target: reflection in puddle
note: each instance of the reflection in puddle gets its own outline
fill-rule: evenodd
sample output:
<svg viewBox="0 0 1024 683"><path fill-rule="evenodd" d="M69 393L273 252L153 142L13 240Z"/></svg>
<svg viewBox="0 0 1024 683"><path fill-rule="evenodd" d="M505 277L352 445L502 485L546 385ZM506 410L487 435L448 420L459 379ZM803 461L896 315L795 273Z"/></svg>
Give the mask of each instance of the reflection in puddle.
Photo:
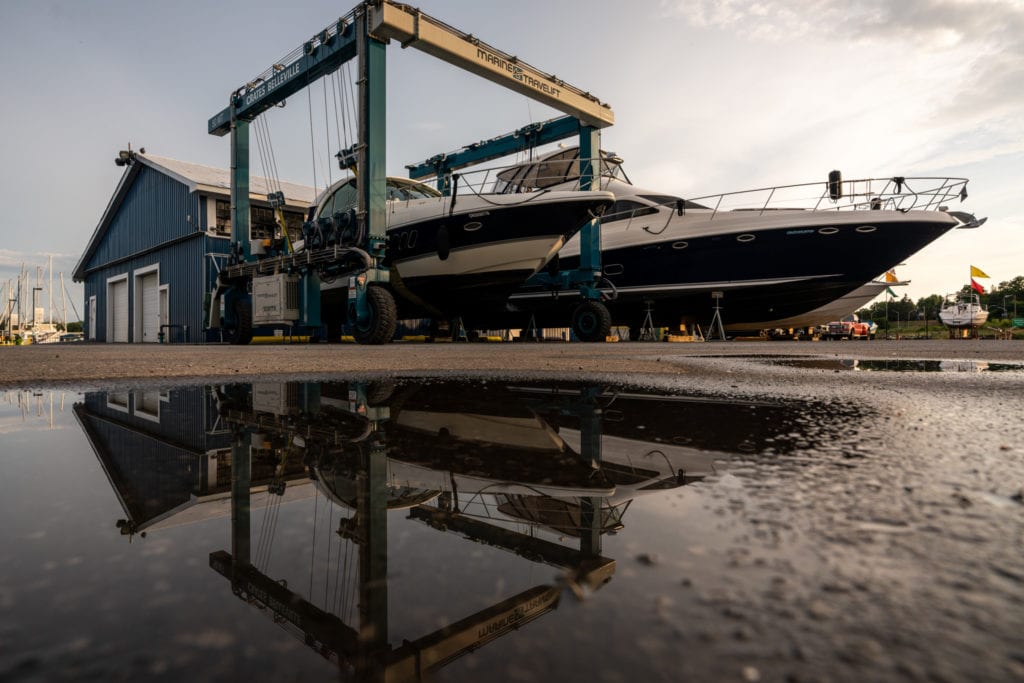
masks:
<svg viewBox="0 0 1024 683"><path fill-rule="evenodd" d="M911 372L940 372L963 373L998 372L1018 372L1024 370L1024 366L1018 364L996 363L974 360L906 360L884 359L831 359L809 358L777 358L767 361L773 365L813 369L834 370Z"/></svg>
<svg viewBox="0 0 1024 683"><path fill-rule="evenodd" d="M419 383L281 383L90 393L73 410L124 510L119 532L146 545L158 531L211 521L230 526L230 548L203 548L204 562L230 582L230 591L214 582L216 595L235 595L341 670L344 679L414 680L507 634L530 639L526 624L556 609L565 595L581 596L599 589L616 575L616 560L605 549L608 534L629 534L627 512L635 501L699 482L728 468L733 455L768 451L782 455L815 438L812 425L828 422L836 407L653 394L600 386L443 382ZM635 620L624 606L610 605L625 624ZM537 564L558 568L558 578L529 569ZM665 549L678 540L666 536Z"/></svg>

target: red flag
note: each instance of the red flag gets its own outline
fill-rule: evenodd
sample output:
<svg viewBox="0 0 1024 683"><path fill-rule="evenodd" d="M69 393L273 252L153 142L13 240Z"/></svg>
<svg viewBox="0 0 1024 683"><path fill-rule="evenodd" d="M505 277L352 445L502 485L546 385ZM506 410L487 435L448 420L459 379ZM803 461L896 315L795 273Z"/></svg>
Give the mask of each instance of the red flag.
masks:
<svg viewBox="0 0 1024 683"><path fill-rule="evenodd" d="M984 287L978 283L972 278L971 281L971 287L980 294L984 294Z"/></svg>

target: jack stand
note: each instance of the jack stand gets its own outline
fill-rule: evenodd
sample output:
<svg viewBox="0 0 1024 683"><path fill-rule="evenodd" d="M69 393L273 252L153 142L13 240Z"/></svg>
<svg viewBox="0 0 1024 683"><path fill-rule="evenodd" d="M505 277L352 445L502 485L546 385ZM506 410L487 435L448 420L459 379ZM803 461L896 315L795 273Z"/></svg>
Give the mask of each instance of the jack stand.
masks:
<svg viewBox="0 0 1024 683"><path fill-rule="evenodd" d="M711 322L709 326L709 333L708 340L714 340L717 334L717 339L721 341L727 341L720 312L721 308L720 301L722 297L722 293L717 291L712 293L712 297L715 299L714 314Z"/></svg>
<svg viewBox="0 0 1024 683"><path fill-rule="evenodd" d="M527 329L526 327L526 341L539 341L540 337L540 330L538 330L535 319L535 317L532 313L530 319Z"/></svg>
<svg viewBox="0 0 1024 683"><path fill-rule="evenodd" d="M457 342L468 342L469 338L461 317L452 320L453 328L452 341Z"/></svg>
<svg viewBox="0 0 1024 683"><path fill-rule="evenodd" d="M640 330L638 337L638 341L657 341L655 330L652 319L653 303L652 301L645 301L645 309L646 315Z"/></svg>

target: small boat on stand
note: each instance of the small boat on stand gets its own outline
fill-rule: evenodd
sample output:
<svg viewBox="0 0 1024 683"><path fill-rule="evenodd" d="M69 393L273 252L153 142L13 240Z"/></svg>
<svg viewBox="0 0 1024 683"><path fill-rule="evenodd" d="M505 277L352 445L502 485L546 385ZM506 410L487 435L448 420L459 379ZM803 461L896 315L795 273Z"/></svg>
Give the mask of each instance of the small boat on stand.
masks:
<svg viewBox="0 0 1024 683"><path fill-rule="evenodd" d="M948 296L939 313L939 320L950 329L950 337L977 337L977 329L987 322L989 313L986 306L981 303L979 293L984 293L984 289L973 277L988 277L981 270L972 266L970 283L971 291Z"/></svg>

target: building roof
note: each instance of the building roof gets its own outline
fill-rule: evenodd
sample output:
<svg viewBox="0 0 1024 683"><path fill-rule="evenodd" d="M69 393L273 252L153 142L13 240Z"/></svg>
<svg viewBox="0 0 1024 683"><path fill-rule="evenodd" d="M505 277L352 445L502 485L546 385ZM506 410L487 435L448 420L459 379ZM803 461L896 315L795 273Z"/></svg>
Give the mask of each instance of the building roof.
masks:
<svg viewBox="0 0 1024 683"><path fill-rule="evenodd" d="M211 194L230 195L230 174L229 170L159 156L137 153L136 159L157 170L178 180L189 187L190 191L201 191ZM307 207L313 203L317 194L314 187L283 181L279 181L279 186L289 204ZM250 175L250 194L253 199L265 199L270 189L269 181L265 177Z"/></svg>
<svg viewBox="0 0 1024 683"><path fill-rule="evenodd" d="M85 280L85 268L106 232L114 216L119 209L127 193L143 167L149 167L184 184L192 193L199 192L213 196L230 197L230 174L229 170L137 152L134 156L135 162L128 166L106 208L73 272L73 280L81 281ZM304 185L281 181L276 184L284 194L287 206L305 211L317 198L316 188ZM250 175L250 199L265 202L270 184L265 177Z"/></svg>

